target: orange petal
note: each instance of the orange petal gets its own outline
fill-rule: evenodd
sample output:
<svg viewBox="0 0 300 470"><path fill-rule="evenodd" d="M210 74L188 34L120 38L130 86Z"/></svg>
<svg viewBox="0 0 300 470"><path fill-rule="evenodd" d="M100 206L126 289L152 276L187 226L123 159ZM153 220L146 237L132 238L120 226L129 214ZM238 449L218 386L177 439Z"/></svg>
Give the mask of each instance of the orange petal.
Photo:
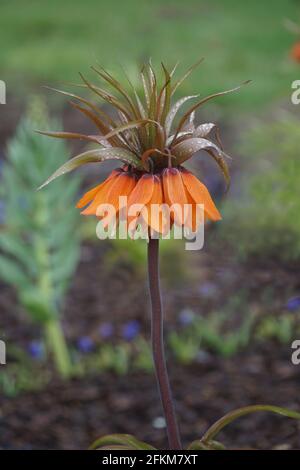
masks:
<svg viewBox="0 0 300 470"><path fill-rule="evenodd" d="M206 186L202 183L190 172L182 168L181 171L182 179L187 191L196 204L204 204L204 211L208 218L215 222L222 219L221 215L215 205Z"/></svg>
<svg viewBox="0 0 300 470"><path fill-rule="evenodd" d="M152 196L154 188L154 176L150 174L144 174L138 181L135 187L131 193L128 199L128 210L135 204L146 205L150 200ZM128 217L128 223L131 223L132 220L138 217L139 213Z"/></svg>
<svg viewBox="0 0 300 470"><path fill-rule="evenodd" d="M128 172L124 172L120 174L107 191L105 204L109 204L114 206L116 218L117 218L116 223L118 223L119 219L119 213L122 220L126 219L127 212L123 214L124 209L127 210L128 203L127 198L124 202L120 201L120 197L128 198L134 189L136 185L136 176L132 173ZM106 226L111 223L111 219L107 218Z"/></svg>
<svg viewBox="0 0 300 470"><path fill-rule="evenodd" d="M151 199L154 187L154 176L150 174L144 174L138 181L133 191L132 191L128 200L128 207L129 207L134 204L143 204L143 205L147 204L150 200Z"/></svg>
<svg viewBox="0 0 300 470"><path fill-rule="evenodd" d="M85 206L91 202L97 195L98 193L106 183L108 181L115 176L121 174L119 173L123 171L121 170L123 169L120 168L113 170L109 176L108 176L104 182L91 189L83 195L81 199L77 202L76 206L77 208L81 208Z"/></svg>
<svg viewBox="0 0 300 470"><path fill-rule="evenodd" d="M168 168L163 171L163 185L164 195L166 203L170 206L174 205L171 215L171 217L177 225L182 225L184 222L184 205L187 204L187 200L185 190L181 176L181 173L175 168Z"/></svg>
<svg viewBox="0 0 300 470"><path fill-rule="evenodd" d="M115 180L119 177L119 173L117 173L112 176L112 175L103 182L100 189L91 204L85 209L80 213L83 215L96 215L97 209L100 204L105 204L106 202L106 196L108 192L110 187L114 184Z"/></svg>
<svg viewBox="0 0 300 470"><path fill-rule="evenodd" d="M134 174L128 172L124 172L120 175L115 179L114 179L113 183L109 188L107 192L106 199L106 203L114 206L117 213L120 209L119 200L120 196L129 197L136 185L136 178Z"/></svg>
<svg viewBox="0 0 300 470"><path fill-rule="evenodd" d="M167 215L163 212L162 207L163 201L164 203L162 184L161 180L156 174L154 177L154 182L153 193L151 199L146 206L144 211L142 211L142 215L144 220L148 225L152 229L156 232L161 233L165 233L167 224Z"/></svg>
<svg viewBox="0 0 300 470"><path fill-rule="evenodd" d="M78 208L82 208L92 201L95 197L101 188L104 183L100 184L86 192L78 202L76 203L76 207Z"/></svg>
<svg viewBox="0 0 300 470"><path fill-rule="evenodd" d="M205 216L202 209L199 207L197 205L190 195L186 189L186 194L188 202L188 206L187 215L185 222L185 226L187 226L191 231L195 233L197 231L200 224L204 223L205 219Z"/></svg>

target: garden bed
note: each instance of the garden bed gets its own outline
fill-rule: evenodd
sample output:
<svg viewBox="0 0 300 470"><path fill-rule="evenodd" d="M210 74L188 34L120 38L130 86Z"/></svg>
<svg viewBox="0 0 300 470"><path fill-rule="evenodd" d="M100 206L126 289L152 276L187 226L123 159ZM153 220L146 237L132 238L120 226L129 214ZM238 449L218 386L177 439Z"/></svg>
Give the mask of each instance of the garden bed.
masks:
<svg viewBox="0 0 300 470"><path fill-rule="evenodd" d="M161 411L154 377L148 374L131 374L123 377L105 373L95 377L63 383L57 380L48 385L46 389L32 394L28 393L13 399L1 398L1 424L0 445L2 449L16 448L21 449L70 449L87 448L96 437L109 433L131 433L161 448L166 445L164 430L154 429L160 422ZM234 408L251 404L270 403L296 409L300 408L299 387L299 370L290 363L288 348L277 348L251 349L232 359L223 360L212 356L207 357L205 363L186 367L170 364L172 382L174 387L183 440L187 443L199 436L217 419ZM299 449L300 428L298 423L288 418L276 417L266 413L259 413L243 418L227 428L219 437L229 448L290 449Z"/></svg>
<svg viewBox="0 0 300 470"><path fill-rule="evenodd" d="M22 393L13 398L0 397L0 448L70 449L85 448L99 435L109 433L133 433L159 447L165 445L165 431L154 429L161 424L161 411L154 377L151 373L130 371L123 376L108 372L97 372L63 383L52 371L51 379L41 390ZM282 345L272 339L263 343L255 342L229 359L208 350L203 351L191 365L180 365L171 355L169 366L180 420L183 439L186 443L201 435L211 423L234 408L250 404L269 403L299 409L299 368L292 365L290 344ZM83 336L96 339L95 335L101 324L109 319L115 327L114 344L122 340L122 325L130 320L140 321L141 335L149 337L149 320L145 282L132 266L116 264L104 273L103 264L108 247L104 244L85 245L82 251L82 260L65 307L64 325L69 342L76 346L77 339ZM244 286L245 278L249 281L244 307L257 308L263 301L263 293L272 286L272 303L268 300L269 310L275 313L281 310L289 294L300 288L293 268L273 265L268 267L236 266L229 256L220 257L207 251L193 255L193 267L198 273L188 290L185 284L168 287L165 278L166 333L179 328L178 319L181 311L187 307L203 315L221 307L221 299L228 298ZM297 422L287 418L273 417L263 412L242 419L228 428L221 438L230 448L248 447L265 448L299 448L300 429ZM38 329L20 319L21 311L16 311L14 298L10 289L5 289L1 298L2 326L8 341L23 348L39 334ZM206 289L203 289L202 278L206 279Z"/></svg>

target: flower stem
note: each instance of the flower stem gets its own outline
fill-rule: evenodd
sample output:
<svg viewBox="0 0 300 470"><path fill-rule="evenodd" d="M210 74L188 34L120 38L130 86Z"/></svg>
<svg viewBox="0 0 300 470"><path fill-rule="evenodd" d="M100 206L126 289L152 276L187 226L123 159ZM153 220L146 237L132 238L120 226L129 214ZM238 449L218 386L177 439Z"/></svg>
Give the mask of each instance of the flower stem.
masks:
<svg viewBox="0 0 300 470"><path fill-rule="evenodd" d="M151 321L151 328L152 350L154 363L159 390L166 422L169 445L169 449L177 450L181 450L181 443L175 413L166 364L164 351L163 328L163 315L159 277L159 239L150 238L148 245L148 266L149 284L152 310Z"/></svg>

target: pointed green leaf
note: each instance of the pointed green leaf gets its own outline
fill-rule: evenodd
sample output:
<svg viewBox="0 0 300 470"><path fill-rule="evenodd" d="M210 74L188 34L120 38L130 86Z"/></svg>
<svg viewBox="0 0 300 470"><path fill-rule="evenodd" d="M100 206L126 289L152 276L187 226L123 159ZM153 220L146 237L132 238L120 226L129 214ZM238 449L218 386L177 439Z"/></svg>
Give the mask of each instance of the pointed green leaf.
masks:
<svg viewBox="0 0 300 470"><path fill-rule="evenodd" d="M192 137L193 138L186 139L181 142L177 144L172 148L172 152L177 158L177 163L181 164L190 158L196 153L201 150L212 149L219 155L222 156L224 155L224 152L216 145L212 142L204 138L200 138Z"/></svg>
<svg viewBox="0 0 300 470"><path fill-rule="evenodd" d="M169 136L174 119L181 106L187 101L191 99L196 98L199 96L197 95L192 95L190 96L186 96L178 100L171 108L168 114L167 115L165 122L166 132L167 136Z"/></svg>
<svg viewBox="0 0 300 470"><path fill-rule="evenodd" d="M217 441L207 441L203 442L202 439L199 439L194 441L188 446L187 450L225 450L225 446L221 443Z"/></svg>
<svg viewBox="0 0 300 470"><path fill-rule="evenodd" d="M80 73L79 74L80 76L89 89L91 90L97 95L107 102L114 106L125 114L128 119L130 119L131 118L129 109L119 100L113 95L105 90L101 89L100 87L96 86L91 83Z"/></svg>
<svg viewBox="0 0 300 470"><path fill-rule="evenodd" d="M105 70L102 67L102 70L99 70L95 67L90 67L107 82L119 92L124 98L128 104L135 117L138 117L137 111L132 101L130 96L127 92L123 85L110 74Z"/></svg>
<svg viewBox="0 0 300 470"><path fill-rule="evenodd" d="M160 118L162 124L164 124L165 120L170 108L171 88L171 76L166 68L162 62L162 66L165 76L165 83L162 88L158 99L157 118L158 119Z"/></svg>
<svg viewBox="0 0 300 470"><path fill-rule="evenodd" d="M136 121L131 121L127 124L120 126L115 129L114 129L107 134L103 136L104 139L108 139L125 131L128 130L139 127L140 126L145 125L149 123L156 122L150 119L141 119Z"/></svg>
<svg viewBox="0 0 300 470"><path fill-rule="evenodd" d="M106 149L98 149L85 152L75 157L68 161L52 174L38 189L39 190L47 185L58 177L76 169L83 165L90 163L104 162L105 160L114 159L120 160L126 163L130 164L139 169L144 169L141 160L136 157L136 155L123 148L108 148Z"/></svg>
<svg viewBox="0 0 300 470"><path fill-rule="evenodd" d="M212 130L215 130L215 136L218 146L223 150L222 142L221 141L219 128L216 124L212 123L205 123L203 124L198 126L193 132L193 137L201 137L205 138L206 137L210 134Z"/></svg>
<svg viewBox="0 0 300 470"><path fill-rule="evenodd" d="M78 95L61 90L54 88L46 86L45 88L56 92L68 97L75 99L84 104L94 111L96 114L100 114L103 118L107 120L107 122L111 125L115 125L114 121L112 120L110 116L100 109L95 105L89 101ZM81 86L85 87L85 84Z"/></svg>
<svg viewBox="0 0 300 470"><path fill-rule="evenodd" d="M176 134L175 137L176 139L177 134L181 131L186 121L192 113L202 105L214 98L226 95L227 94L237 91L243 86L250 83L251 81L252 80L247 80L240 85L231 89L223 91L224 92L218 92L210 95L204 98L190 108L184 115L181 119L177 128Z"/></svg>
<svg viewBox="0 0 300 470"><path fill-rule="evenodd" d="M188 69L184 75L179 79L177 81L174 85L172 89L172 95L174 94L176 90L189 76L204 60L204 58L200 58L197 62L190 67Z"/></svg>
<svg viewBox="0 0 300 470"><path fill-rule="evenodd" d="M0 249L17 259L32 273L35 271L34 266L32 262L32 251L31 247L27 244L23 242L21 238L13 233L1 232L0 235Z"/></svg>
<svg viewBox="0 0 300 470"><path fill-rule="evenodd" d="M154 447L142 441L140 441L133 436L128 434L112 434L110 435L104 436L98 439L91 445L90 450L95 449L104 448L109 449L113 446L119 445L121 446L125 446L132 450L155 450Z"/></svg>
<svg viewBox="0 0 300 470"><path fill-rule="evenodd" d="M26 286L29 280L17 262L10 259L1 255L0 256L0 278L6 282L13 285L17 286L21 288Z"/></svg>
<svg viewBox="0 0 300 470"><path fill-rule="evenodd" d="M208 136L209 134L216 126L214 123L205 123L200 125L194 130L193 135L193 137L197 137L204 138Z"/></svg>
<svg viewBox="0 0 300 470"><path fill-rule="evenodd" d="M221 154L216 154L213 150L208 148L206 151L216 162L220 169L224 177L226 184L226 191L228 191L230 184L231 179L229 169L227 164L225 160Z"/></svg>
<svg viewBox="0 0 300 470"><path fill-rule="evenodd" d="M177 144L173 148L171 153L175 155L178 164L181 164L193 156L197 151L203 150L207 152L216 162L220 168L223 174L228 188L230 181L230 176L227 164L223 156L227 156L219 147L212 142L206 139L200 138L190 138L183 141Z"/></svg>
<svg viewBox="0 0 300 470"><path fill-rule="evenodd" d="M223 428L237 419L243 416L260 411L270 412L278 414L287 417L295 419L300 419L300 413L284 408L276 406L270 405L253 405L251 406L243 407L230 412L224 416L211 426L201 439L203 443L211 442L215 437Z"/></svg>
<svg viewBox="0 0 300 470"><path fill-rule="evenodd" d="M84 134L69 132L54 132L46 131L36 130L36 132L42 135L43 135L56 138L69 139L76 139L94 142L97 143L101 143L100 136L84 135Z"/></svg>

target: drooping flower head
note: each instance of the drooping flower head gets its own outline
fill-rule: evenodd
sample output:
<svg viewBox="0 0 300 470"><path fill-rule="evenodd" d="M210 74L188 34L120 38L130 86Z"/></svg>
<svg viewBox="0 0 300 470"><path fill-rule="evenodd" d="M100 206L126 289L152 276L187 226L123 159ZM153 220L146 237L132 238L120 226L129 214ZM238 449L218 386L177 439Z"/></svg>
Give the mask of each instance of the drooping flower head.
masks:
<svg viewBox="0 0 300 470"><path fill-rule="evenodd" d="M184 163L200 150L204 150L214 160L221 170L228 185L229 181L229 173L224 152L220 141L218 128L213 122L194 126L195 112L200 106L214 98L234 91L239 88L213 94L197 101L197 95L183 97L173 103L174 94L183 82L201 61L193 66L179 79L174 79L176 67L169 71L162 63L163 79L161 85L151 63L144 66L140 73L143 93L141 97L129 80L131 92L127 91L120 82L102 68L92 68L96 73L113 91L109 91L91 83L81 75L84 87L92 92L94 96L108 102L116 112L117 118L113 118L92 102L80 96L71 93L61 92L77 101L71 102L72 106L87 117L97 127L97 134L91 135L69 132L39 132L53 137L72 139L80 139L96 145L95 149L89 150L73 158L57 170L41 187L46 185L59 176L88 163L102 162L109 159L115 159L122 162L122 166L112 172L105 181L86 192L77 204L83 215L96 215L100 219L104 218L103 213L99 212L99 207L110 205L115 208L115 213L118 219L123 209L120 203L120 197L126 197L126 220L133 225L143 222L147 227L158 233L164 233L166 226L174 224L187 227L195 232L199 223L197 209L199 204L204 205L204 217L213 221L218 221L221 217L206 186L189 171L183 167ZM184 104L192 100L196 102L178 118L179 112ZM151 206L171 208L171 211L150 211ZM186 212L182 209L186 206L190 209ZM138 205L137 211L130 210ZM210 138L214 135L214 141Z"/></svg>

